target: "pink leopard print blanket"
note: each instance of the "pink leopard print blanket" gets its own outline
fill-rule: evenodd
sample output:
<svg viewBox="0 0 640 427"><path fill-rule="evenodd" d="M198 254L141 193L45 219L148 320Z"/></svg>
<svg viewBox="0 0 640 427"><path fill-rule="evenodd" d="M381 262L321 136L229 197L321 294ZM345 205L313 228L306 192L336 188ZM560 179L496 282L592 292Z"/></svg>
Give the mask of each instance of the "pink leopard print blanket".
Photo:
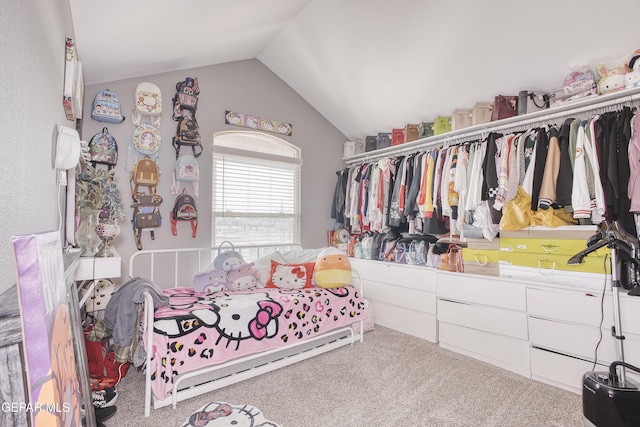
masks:
<svg viewBox="0 0 640 427"><path fill-rule="evenodd" d="M364 304L360 292L351 286L332 289L323 289L318 287L296 290L258 288L239 292L196 293L192 287L182 287L162 290L169 298L169 305L156 310L151 363L152 389L156 397L163 399L172 390L175 377L195 369L225 362L235 358L279 347L314 336L364 319Z"/></svg>

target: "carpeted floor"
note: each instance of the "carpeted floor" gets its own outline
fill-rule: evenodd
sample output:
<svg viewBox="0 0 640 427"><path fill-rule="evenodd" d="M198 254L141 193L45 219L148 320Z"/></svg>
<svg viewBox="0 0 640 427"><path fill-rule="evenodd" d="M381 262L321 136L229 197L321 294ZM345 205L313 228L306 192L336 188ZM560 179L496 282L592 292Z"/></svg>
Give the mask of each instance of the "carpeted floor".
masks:
<svg viewBox="0 0 640 427"><path fill-rule="evenodd" d="M221 401L237 404L249 404L261 409L266 418L287 427L356 427L417 426L441 427L505 427L582 426L581 396L527 378L439 347L435 344L376 325L375 330L365 334L364 341L264 375L179 403L176 411L169 407L153 410L150 418L144 418L143 400L144 376L132 368L118 386L119 396L116 415L106 422L107 426L130 427L157 426L178 427L195 411L208 402Z"/></svg>

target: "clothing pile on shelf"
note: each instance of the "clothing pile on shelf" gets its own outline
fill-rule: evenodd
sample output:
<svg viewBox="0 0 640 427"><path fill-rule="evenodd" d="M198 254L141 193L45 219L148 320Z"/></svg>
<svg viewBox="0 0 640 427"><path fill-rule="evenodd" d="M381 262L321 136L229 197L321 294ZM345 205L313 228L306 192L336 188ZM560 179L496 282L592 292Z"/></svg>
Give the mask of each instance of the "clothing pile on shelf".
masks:
<svg viewBox="0 0 640 427"><path fill-rule="evenodd" d="M410 234L439 234L463 235L466 227L476 227L490 241L501 229L520 229L533 225L549 225L598 224L605 220L621 222L627 232L637 236L634 213L640 212L640 131L640 119L633 108L625 106L617 110L582 118L568 118L561 122L502 133L492 132L480 140L458 142L420 152L383 158L379 160L352 165L338 172L331 214L332 218L348 227L352 234L359 235L367 231L384 232L395 227Z"/></svg>

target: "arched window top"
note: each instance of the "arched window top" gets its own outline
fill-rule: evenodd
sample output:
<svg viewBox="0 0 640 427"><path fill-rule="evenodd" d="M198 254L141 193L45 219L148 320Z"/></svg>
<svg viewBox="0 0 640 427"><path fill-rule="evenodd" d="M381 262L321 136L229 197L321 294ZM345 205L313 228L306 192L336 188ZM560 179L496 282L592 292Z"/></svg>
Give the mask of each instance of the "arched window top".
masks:
<svg viewBox="0 0 640 427"><path fill-rule="evenodd" d="M250 151L254 153L261 153L297 159L301 159L301 150L294 145L275 136L259 132L249 131L226 131L214 134L214 150L218 147L224 147L236 150L243 150Z"/></svg>

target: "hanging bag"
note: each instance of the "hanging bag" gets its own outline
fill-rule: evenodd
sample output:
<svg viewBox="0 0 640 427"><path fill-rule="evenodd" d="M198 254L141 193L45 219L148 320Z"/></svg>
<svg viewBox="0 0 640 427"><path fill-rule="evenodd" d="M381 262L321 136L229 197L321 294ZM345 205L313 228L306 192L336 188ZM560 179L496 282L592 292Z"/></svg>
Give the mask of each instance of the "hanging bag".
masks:
<svg viewBox="0 0 640 427"><path fill-rule="evenodd" d="M170 213L170 219L172 231L172 235L177 236L177 221L190 221L192 230L192 238L196 237L198 222L198 214L194 198L186 192L186 189L183 189L182 193L176 198L173 209Z"/></svg>

